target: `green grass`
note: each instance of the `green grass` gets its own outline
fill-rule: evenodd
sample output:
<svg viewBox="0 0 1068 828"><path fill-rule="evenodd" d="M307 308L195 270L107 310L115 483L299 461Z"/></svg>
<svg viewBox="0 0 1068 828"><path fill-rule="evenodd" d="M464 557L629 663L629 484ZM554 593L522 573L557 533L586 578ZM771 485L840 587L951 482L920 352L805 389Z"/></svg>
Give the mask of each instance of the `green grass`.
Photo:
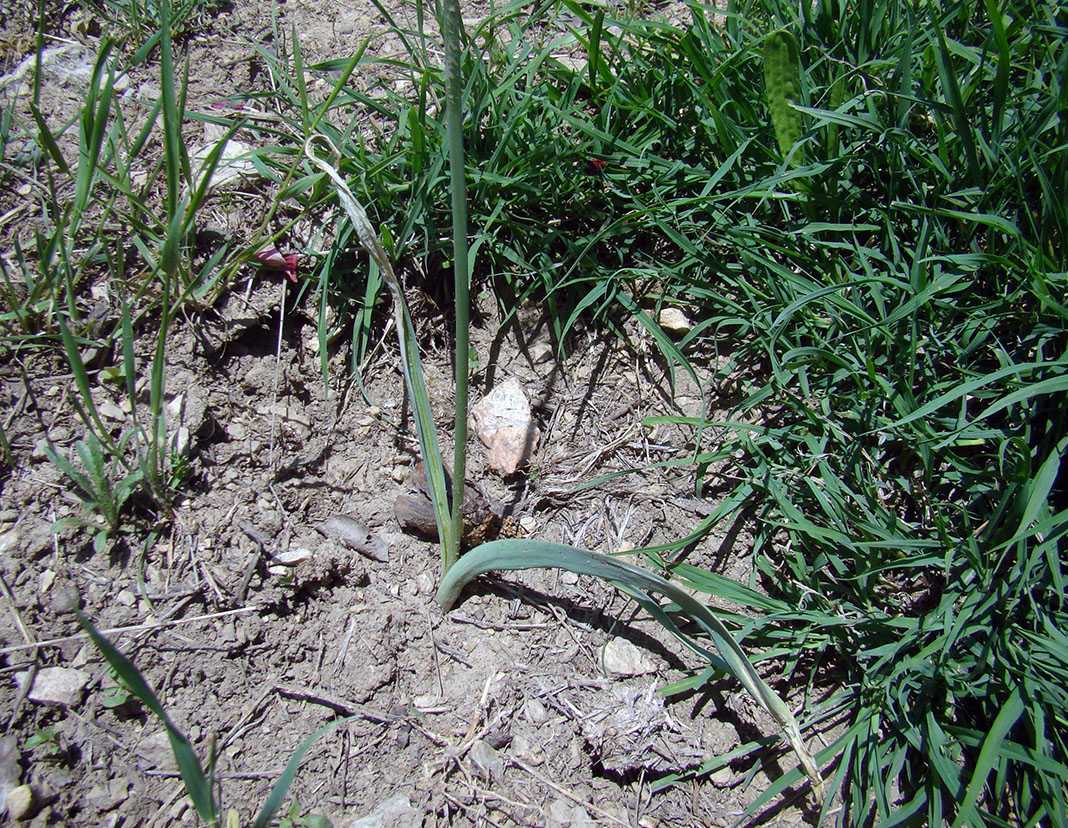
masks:
<svg viewBox="0 0 1068 828"><path fill-rule="evenodd" d="M122 58L115 40L106 37L100 44L81 113L59 127L45 116L35 88L31 122L14 135L9 111L0 135L4 157L8 155L7 142L30 134L33 149L23 147L10 158L19 178L35 182L30 207L36 223L31 249L14 242L16 268L4 267L0 298L0 355L27 358L45 351L56 351L67 363L74 380L73 404L88 433L69 458L50 447L52 457L95 519L74 521L90 531L99 550L130 516L130 503L139 502L155 517L166 517L188 470L187 458L174 441L179 423L166 423L165 350L173 318L180 309L208 304L221 288L225 264L241 257L228 241L209 255L200 255L194 241L198 214L208 197L208 181L222 154L223 142L214 147L197 172L192 164L180 132L186 117L186 85L173 53L171 4L163 2L156 11L151 52L158 59L161 94L152 106L122 99L115 86L128 65L146 59L147 53ZM116 434L104 424L96 409L97 390L112 382L125 394L131 417ZM86 311L89 287L101 287L112 305L99 317ZM119 358L101 368L88 366L85 356L113 353ZM151 356L139 365L135 340L149 342ZM147 377L147 401L136 392L137 379Z"/></svg>
<svg viewBox="0 0 1068 828"><path fill-rule="evenodd" d="M789 4L771 0L732 3L726 16L696 4L680 27L563 1L533 9L509 4L464 37L466 183L473 290L489 290L508 315L527 297L545 303L560 350L579 319L623 334L632 316L650 333L666 366L696 371L710 355L725 359L742 383L742 398L726 422L671 418L694 429L694 491L703 491L708 466L730 454L733 484L720 508L679 542L644 552L645 560L689 587L728 598L745 610L724 618L739 643L760 654L765 682L807 691L803 733L843 728L816 757L845 803L833 816L841 825L1058 825L1068 823L1068 616L1064 605L1068 512L1062 461L1066 449L1068 166L1068 17L1053 3L940 0L919 6L888 2ZM130 281L131 262L115 268L97 218L122 215L136 256L134 286L148 310L131 311L130 337L146 317L210 299L249 250L194 265L186 244L201 199L181 196L188 161L173 136L183 113L179 90L166 94L155 122L132 132L119 117L105 54L77 130L83 151L77 169L67 166L40 120L36 160L57 197L41 205L56 227L18 255L22 273L4 273L4 294L31 296L27 306L4 305L4 348L84 347L80 298L88 274ZM452 258L443 72L426 54L421 31L401 32L408 56L379 62L365 53L307 66L295 37L276 55L262 55L274 89L258 102L281 117L260 131L259 170L316 215L335 197L326 175L302 156L305 140L318 131L340 149L340 171L382 234L383 255L401 271L430 274L422 288L447 300ZM352 307L353 365L360 365L385 314L382 269L357 247L345 217L310 276L322 299ZM736 585L687 561L686 551L715 526L745 513L756 522L753 582ZM160 125L171 141L149 179L167 195L164 211L154 209L125 166ZM679 342L654 322L665 303L682 307L696 324ZM754 812L802 777L791 770L755 801ZM720 757L655 783L660 787L722 767ZM784 68L800 75L785 95L764 88ZM693 691L718 674L715 665L673 688ZM328 80L325 100L308 95L312 76Z"/></svg>
<svg viewBox="0 0 1068 828"><path fill-rule="evenodd" d="M202 765L187 737L178 728L140 672L107 638L102 635L80 611L76 610L78 620L117 678L123 691L133 696L164 725L178 771L191 803L202 823L212 828L237 828L241 823L237 809L228 809L225 814L219 801L218 782L214 775L214 744L207 771ZM267 828L281 809L306 752L318 738L339 726L352 721L352 717L344 719L337 719L323 726L306 738L296 750L274 784L253 822L249 823L254 828Z"/></svg>
<svg viewBox="0 0 1068 828"><path fill-rule="evenodd" d="M702 441L694 456L698 475L728 448L744 452L720 520L749 507L757 520L755 574L771 597L731 587L668 549L649 553L650 560L702 591L733 594L761 616L736 619L748 646L764 647L769 669L826 697L805 714L812 729L839 720L846 732L819 754L845 803L840 822L890 824L1059 824L1065 820L1066 744L1064 561L1066 518L1061 459L1065 451L1066 208L1058 183L1068 179L1064 106L1068 23L1055 5L953 3L911 9L897 4L817 5L800 18L795 8L771 3L738 4L723 27L696 5L687 27L609 18L569 4L574 37L591 59L579 65L560 59L560 44L539 41L537 20L509 7L468 37L466 147L476 283L490 287L507 313L526 295L546 302L560 343L580 316L621 330L620 317L633 314L653 333L667 363L687 366L691 355L718 351L748 378L744 398L728 423L689 421ZM435 196L445 177L443 128L430 103L442 97L440 75L420 60L414 33L411 63L388 67L412 77L411 98L387 88L337 95L392 124L374 143L357 139L352 125L333 134L372 213L394 230L390 254L420 260L433 272L448 270L447 207ZM767 35L786 30L798 41L800 138L777 139L764 90ZM699 323L678 346L656 329L654 311L663 303L680 303ZM757 809L798 778L796 771L779 780L752 806Z"/></svg>

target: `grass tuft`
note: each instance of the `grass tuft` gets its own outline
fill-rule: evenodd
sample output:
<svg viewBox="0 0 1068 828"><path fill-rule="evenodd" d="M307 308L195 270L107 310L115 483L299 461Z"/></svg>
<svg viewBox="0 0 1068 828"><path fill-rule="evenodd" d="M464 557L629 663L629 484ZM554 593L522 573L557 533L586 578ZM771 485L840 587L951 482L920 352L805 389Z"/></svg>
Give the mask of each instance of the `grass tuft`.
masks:
<svg viewBox="0 0 1068 828"><path fill-rule="evenodd" d="M1063 458L1068 216L1058 183L1068 179L1068 140L1057 114L1067 83L1066 21L1057 6L943 0L915 8L877 0L850 5L834 0L799 7L768 0L732 4L726 16L695 3L683 24L621 17L567 2L534 8L509 4L465 34L461 63L467 106L464 121L473 290L490 290L507 318L528 297L544 303L561 350L580 319L624 334L628 316L648 330L665 364L691 370L698 355L716 354L740 374L742 397L726 422L673 418L694 427L696 488L713 459L736 453L736 484L719 509L679 543L647 551L650 560L696 590L723 594L723 579L687 564L679 550L744 510L756 519L755 573L771 596L728 589L757 618L741 621L747 649L758 648L781 675L827 697L801 717L804 730L844 721L845 732L816 757L831 769L827 785L845 799L840 822L1002 824L1064 821L1065 737L1064 589L1066 517ZM447 182L443 73L420 53L420 32L403 32L410 56L366 65L384 78L369 89L337 88L331 111L354 106L384 126L369 140L346 114L328 133L369 212L391 230L387 252L400 269L417 260L432 292L453 263L445 242L450 208L435 196ZM364 354L379 283L373 270L348 292L363 297L354 350ZM695 327L678 342L659 329L655 313L666 303L685 308ZM753 804L755 811L800 777L791 771ZM706 774L722 764L716 760L682 776ZM770 56L772 103L763 93ZM340 67L322 63L305 69L320 74Z"/></svg>
<svg viewBox="0 0 1068 828"><path fill-rule="evenodd" d="M733 477L722 505L678 542L643 551L650 563L690 589L735 600L734 638L762 660L765 679L805 687L813 701L799 717L802 734L843 726L815 759L827 772L826 818L840 795L842 824L949 825L1068 824L1068 674L1065 596L1068 502L1065 485L1068 294L1068 128L1062 114L1068 81L1068 21L1060 4L953 0L925 3L737 0L724 13L694 2L676 22L633 17L564 0L533 7L511 2L461 34L454 78L462 78L467 230L473 261L468 288L492 293L506 319L528 298L544 303L561 353L577 325L600 325L622 337L644 329L664 366L702 376L710 356L734 372L740 393L726 419L670 417L694 430L693 485L702 492L710 465L731 456ZM62 130L33 110L33 147L8 157L37 177L37 227L0 265L0 347L8 354L50 349L69 363L87 435L71 456L53 456L112 533L134 488L165 512L174 480L163 416L165 335L179 308L207 303L260 245L197 259L191 241L210 175L195 180L179 132L188 115L173 44L185 9L164 2L142 31L165 73L160 102L137 128L114 89L120 66L115 44L103 42L80 117ZM262 54L273 88L256 102L278 119L261 127L252 162L281 195L316 213L338 191L365 206L365 224L389 229L363 252L351 252L362 221L346 213L311 274L323 301L353 301L354 364L368 353L391 282L387 268L428 274L423 287L441 306L462 293L466 268L448 240L453 208L439 197L449 182L445 76L421 29L398 32L409 54L378 61L361 50L345 60L306 63L295 32L278 54ZM755 522L753 583L736 585L687 561L685 551L716 525L744 514ZM134 417L126 431L109 433L95 412L91 350L117 342ZM86 287L97 279L129 298L117 324L101 331L85 305ZM134 342L152 326L149 401L133 400ZM683 308L694 327L676 340L655 321L665 305ZM304 149L316 134L337 149L328 169ZM802 776L786 772L751 807L755 812ZM163 135L164 161L137 175L155 134ZM711 773L726 760L720 756L658 785ZM715 673L715 664L677 687L698 687ZM401 328L416 349L416 327L405 319ZM0 140L18 131L4 113Z"/></svg>

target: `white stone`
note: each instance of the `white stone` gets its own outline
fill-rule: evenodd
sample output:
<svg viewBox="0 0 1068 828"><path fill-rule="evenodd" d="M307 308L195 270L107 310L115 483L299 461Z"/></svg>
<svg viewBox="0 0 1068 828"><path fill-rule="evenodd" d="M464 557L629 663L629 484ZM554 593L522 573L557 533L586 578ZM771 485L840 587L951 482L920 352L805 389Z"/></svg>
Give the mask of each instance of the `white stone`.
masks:
<svg viewBox="0 0 1068 828"><path fill-rule="evenodd" d="M173 457L181 459L188 456L191 444L191 435L189 429L185 426L179 426L170 438L170 446Z"/></svg>
<svg viewBox="0 0 1068 828"><path fill-rule="evenodd" d="M616 637L607 642L602 651L602 662L605 672L610 675L625 676L633 676L651 673L655 672L657 668L649 656L629 641L625 639Z"/></svg>
<svg viewBox="0 0 1068 828"><path fill-rule="evenodd" d="M8 735L0 738L0 803L19 785L22 771L19 762L20 753L19 742L14 735Z"/></svg>
<svg viewBox="0 0 1068 828"><path fill-rule="evenodd" d="M365 816L340 824L339 828L407 828L411 826L421 824L422 815L412 807L409 797L404 794L396 794L378 805L373 811Z"/></svg>
<svg viewBox="0 0 1068 828"><path fill-rule="evenodd" d="M685 314L680 309L672 307L666 307L661 310L658 316L658 324L666 331L673 334L681 335L690 331L692 326Z"/></svg>
<svg viewBox="0 0 1068 828"><path fill-rule="evenodd" d="M281 566L292 567L311 559L314 555L310 550L301 547L297 547L279 553L273 557L273 562Z"/></svg>
<svg viewBox="0 0 1068 828"><path fill-rule="evenodd" d="M25 784L14 788L6 795L4 802L11 822L22 821L30 817L35 805L35 797L34 792L30 785Z"/></svg>
<svg viewBox="0 0 1068 828"><path fill-rule="evenodd" d="M566 55L558 55L553 58L561 65L575 74L580 76L587 71L588 61L585 57Z"/></svg>
<svg viewBox="0 0 1068 828"><path fill-rule="evenodd" d="M432 693L416 695L412 699L412 706L421 713L423 714L444 712L451 709L448 705L445 697L441 695Z"/></svg>
<svg viewBox="0 0 1068 828"><path fill-rule="evenodd" d="M177 394L166 406L166 419L171 422L180 421L182 417L185 403L185 394Z"/></svg>
<svg viewBox="0 0 1068 828"><path fill-rule="evenodd" d="M548 809L548 817L547 821L550 826L558 826L558 828L570 828L572 821L572 808L570 802L562 798L556 798L550 805Z"/></svg>
<svg viewBox="0 0 1068 828"><path fill-rule="evenodd" d="M38 670L27 697L34 702L44 704L69 705L75 704L80 700L82 691L90 679L90 675L83 670L61 667L51 667ZM16 674L16 679L21 686L29 677L29 670Z"/></svg>
<svg viewBox="0 0 1068 828"><path fill-rule="evenodd" d="M50 78L63 85L79 88L87 87L92 77L95 55L86 47L78 43L67 43L44 49L40 56L40 67L43 75ZM31 79L38 64L38 56L36 51L23 60L11 73L0 77L0 91L13 87L15 95L29 94L32 90Z"/></svg>
<svg viewBox="0 0 1068 828"><path fill-rule="evenodd" d="M139 86L137 90L137 95L149 103L155 103L161 96L161 90L159 86L150 81L144 81Z"/></svg>
<svg viewBox="0 0 1068 828"><path fill-rule="evenodd" d="M119 422L124 421L126 416L122 409L116 404L108 400L105 400L97 404L97 409L102 417Z"/></svg>
<svg viewBox="0 0 1068 828"><path fill-rule="evenodd" d="M255 166L247 157L252 150L251 146L243 142L231 138L225 145L219 155L217 164L212 172L208 186L209 190L235 187L247 179L256 177L257 173ZM208 159L219 142L211 141L198 148L193 154L191 160L195 166L194 182L198 188L207 168Z"/></svg>

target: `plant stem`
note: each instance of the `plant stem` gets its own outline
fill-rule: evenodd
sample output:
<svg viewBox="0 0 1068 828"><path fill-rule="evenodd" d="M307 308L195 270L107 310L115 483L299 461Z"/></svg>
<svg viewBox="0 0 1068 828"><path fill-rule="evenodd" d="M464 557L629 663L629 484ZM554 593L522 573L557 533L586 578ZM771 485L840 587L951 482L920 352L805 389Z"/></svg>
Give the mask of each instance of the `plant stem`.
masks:
<svg viewBox="0 0 1068 828"><path fill-rule="evenodd" d="M461 14L458 0L447 0L443 4L441 27L445 48L445 71L453 236L453 261L455 285L455 395L453 488L451 502L452 534L442 546L444 575L458 558L463 526L463 509L467 432L469 335L469 280L464 147L463 142L463 112L460 41Z"/></svg>

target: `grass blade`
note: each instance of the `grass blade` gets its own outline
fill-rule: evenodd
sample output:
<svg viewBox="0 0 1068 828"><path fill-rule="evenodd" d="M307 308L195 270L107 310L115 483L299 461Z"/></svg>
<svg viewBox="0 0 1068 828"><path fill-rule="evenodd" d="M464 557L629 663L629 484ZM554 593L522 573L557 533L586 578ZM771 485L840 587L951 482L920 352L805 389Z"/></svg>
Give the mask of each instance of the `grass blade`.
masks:
<svg viewBox="0 0 1068 828"><path fill-rule="evenodd" d="M463 512L466 459L469 355L470 269L468 251L468 220L466 186L466 172L463 135L464 105L460 34L462 24L459 0L443 0L441 29L445 47L445 73L453 251L455 326L454 472L453 479L456 483L451 505L451 532L439 535L442 547L442 571L446 573L458 558L463 527Z"/></svg>
<svg viewBox="0 0 1068 828"><path fill-rule="evenodd" d="M378 267L392 294L394 318L400 344L402 367L411 400L416 431L422 453L442 547L452 543L452 523L447 485L430 402L422 375L421 362L413 324L405 301L403 289L365 211L335 168L314 153L313 144L318 141L327 145L337 157L337 149L324 135L315 135L306 140L304 150L305 156L329 177L362 245ZM458 486L459 498L464 488Z"/></svg>
<svg viewBox="0 0 1068 828"><path fill-rule="evenodd" d="M92 397L89 376L75 340L62 316L56 316L66 357L72 371L79 394L74 399L74 404L87 428L94 428L113 456L122 461L121 453L108 436L108 431L100 417Z"/></svg>
<svg viewBox="0 0 1068 828"><path fill-rule="evenodd" d="M535 568L554 568L601 578L630 595L691 649L707 658L707 651L679 629L649 593L661 594L679 607L684 615L702 628L712 641L725 668L737 679L777 722L791 745L812 785L815 795L822 800L823 788L822 778L802 739L796 722L789 708L762 679L726 627L707 607L677 585L654 574L611 557L565 545L526 540L499 540L482 545L464 555L442 580L435 598L446 611L455 603L463 587L477 575L494 570L519 570Z"/></svg>
<svg viewBox="0 0 1068 828"><path fill-rule="evenodd" d="M353 721L356 717L348 717L331 722L323 726L306 738L291 758L283 772L277 780L254 822L252 828L267 828L282 805L305 753L318 738L343 724Z"/></svg>
<svg viewBox="0 0 1068 828"><path fill-rule="evenodd" d="M968 817L978 817L975 808L989 774L995 765L1005 761L1001 749L1003 741L1025 710L1020 688L1016 687L1006 701L993 723L989 732L984 740L965 795L951 828L960 828ZM969 824L978 824L978 821Z"/></svg>
<svg viewBox="0 0 1068 828"><path fill-rule="evenodd" d="M212 825L217 824L219 819L219 811L209 782L189 741L174 724L149 686L134 665L103 636L95 628L80 610L76 612L79 621L99 651L124 684L165 726L181 777L192 802L202 820Z"/></svg>
<svg viewBox="0 0 1068 828"><path fill-rule="evenodd" d="M957 137L963 144L971 182L977 186L980 182L980 174L975 142L975 133L970 115L964 103L956 72L951 60L950 49L943 29L938 20L938 11L929 0L928 5L931 11L932 25L937 37L936 62L944 93L952 110Z"/></svg>

